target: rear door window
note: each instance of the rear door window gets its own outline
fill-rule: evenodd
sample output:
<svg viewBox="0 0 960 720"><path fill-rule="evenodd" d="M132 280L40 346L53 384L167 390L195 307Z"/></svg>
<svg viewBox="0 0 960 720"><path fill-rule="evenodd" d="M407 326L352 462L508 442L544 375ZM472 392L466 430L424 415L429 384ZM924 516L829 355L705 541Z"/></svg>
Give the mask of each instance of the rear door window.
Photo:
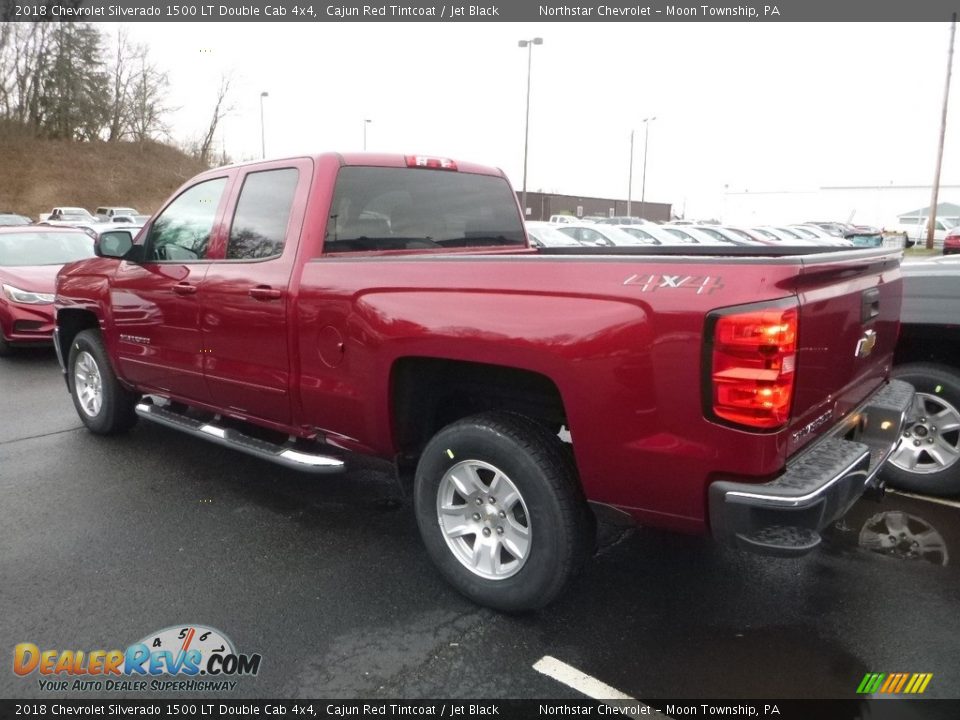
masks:
<svg viewBox="0 0 960 720"><path fill-rule="evenodd" d="M400 250L419 250L494 247L525 247L526 240L515 197L506 180L501 177L442 170L406 168L345 167L339 171L324 240L324 253Z"/></svg>
<svg viewBox="0 0 960 720"><path fill-rule="evenodd" d="M289 218L299 178L299 171L294 167L249 173L244 180L233 217L225 257L231 260L257 260L279 257L284 249Z"/></svg>

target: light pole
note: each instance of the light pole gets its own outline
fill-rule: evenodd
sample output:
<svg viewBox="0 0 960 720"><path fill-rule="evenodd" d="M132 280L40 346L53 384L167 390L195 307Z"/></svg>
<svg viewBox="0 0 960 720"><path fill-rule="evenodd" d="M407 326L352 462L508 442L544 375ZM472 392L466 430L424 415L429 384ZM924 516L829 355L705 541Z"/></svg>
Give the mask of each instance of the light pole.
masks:
<svg viewBox="0 0 960 720"><path fill-rule="evenodd" d="M370 119L364 119L363 124L363 150L366 151L367 149L367 125L373 121Z"/></svg>
<svg viewBox="0 0 960 720"><path fill-rule="evenodd" d="M645 129L644 152L644 156L642 176L641 203L640 217L643 218L645 213L645 184L647 161L648 148L649 130L649 124L656 119L655 115L642 120Z"/></svg>
<svg viewBox="0 0 960 720"><path fill-rule="evenodd" d="M630 152L629 167L628 184L627 205L627 209L626 213L628 217L632 217L632 176L634 153L634 129L631 129L630 136Z"/></svg>
<svg viewBox="0 0 960 720"><path fill-rule="evenodd" d="M525 135L524 148L524 161L522 195L522 207L523 219L526 220L527 206L527 178L528 156L529 123L530 101L531 71L532 63L532 49L534 45L542 45L544 40L538 36L529 40L520 40L518 43L519 48L528 48L528 63L527 82L526 105Z"/></svg>
<svg viewBox="0 0 960 720"><path fill-rule="evenodd" d="M265 159L265 136L264 113L264 98L269 97L269 92L263 91L260 95L261 132L261 149L262 159Z"/></svg>

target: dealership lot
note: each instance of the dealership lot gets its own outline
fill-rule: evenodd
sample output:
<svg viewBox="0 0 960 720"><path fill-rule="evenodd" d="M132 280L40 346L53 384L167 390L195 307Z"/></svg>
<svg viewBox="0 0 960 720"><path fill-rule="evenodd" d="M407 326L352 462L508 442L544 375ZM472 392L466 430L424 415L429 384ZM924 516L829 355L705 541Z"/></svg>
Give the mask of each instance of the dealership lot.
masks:
<svg viewBox="0 0 960 720"><path fill-rule="evenodd" d="M23 642L59 649L122 649L158 629L199 623L221 630L243 652L263 655L259 675L241 679L228 697L582 697L532 666L548 655L634 698L851 697L867 672L930 672L929 697L960 697L960 639L954 631L960 575L960 507L896 495L856 510L854 525L841 524L824 550L797 561L765 558L724 550L700 539L604 527L599 555L561 600L540 613L511 617L478 608L455 593L434 570L422 548L410 505L380 468L363 463L343 477L309 478L156 426L141 423L128 437L97 438L81 428L51 351L29 351L0 362L0 635L4 654ZM912 560L881 556L857 545L863 524L875 513L899 511L921 519L943 539L947 552ZM12 674L8 656L0 677L2 697L43 697L35 673L23 679Z"/></svg>

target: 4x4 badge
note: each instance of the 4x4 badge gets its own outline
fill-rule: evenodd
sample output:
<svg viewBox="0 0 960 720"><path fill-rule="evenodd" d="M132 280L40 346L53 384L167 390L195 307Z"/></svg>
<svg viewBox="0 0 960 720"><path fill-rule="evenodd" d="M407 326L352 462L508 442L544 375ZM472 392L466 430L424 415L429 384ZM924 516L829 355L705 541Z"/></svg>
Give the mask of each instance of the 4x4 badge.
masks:
<svg viewBox="0 0 960 720"><path fill-rule="evenodd" d="M877 343L877 336L875 330L866 330L863 335L859 340L856 348L855 357L863 358L871 354Z"/></svg>

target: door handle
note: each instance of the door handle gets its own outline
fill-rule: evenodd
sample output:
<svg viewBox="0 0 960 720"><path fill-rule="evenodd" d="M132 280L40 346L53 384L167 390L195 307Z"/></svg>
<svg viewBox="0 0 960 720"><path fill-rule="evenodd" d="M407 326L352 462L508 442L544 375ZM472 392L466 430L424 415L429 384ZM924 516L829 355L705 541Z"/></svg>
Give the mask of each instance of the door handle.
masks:
<svg viewBox="0 0 960 720"><path fill-rule="evenodd" d="M879 315L880 292L878 288L874 287L864 291L862 294L861 311L861 322L865 324Z"/></svg>
<svg viewBox="0 0 960 720"><path fill-rule="evenodd" d="M266 286L259 286L249 289L249 295L255 299L263 301L280 299L282 295L282 291Z"/></svg>
<svg viewBox="0 0 960 720"><path fill-rule="evenodd" d="M191 284L185 282L181 282L176 284L172 288L174 293L181 295L191 295L197 293L197 287Z"/></svg>

